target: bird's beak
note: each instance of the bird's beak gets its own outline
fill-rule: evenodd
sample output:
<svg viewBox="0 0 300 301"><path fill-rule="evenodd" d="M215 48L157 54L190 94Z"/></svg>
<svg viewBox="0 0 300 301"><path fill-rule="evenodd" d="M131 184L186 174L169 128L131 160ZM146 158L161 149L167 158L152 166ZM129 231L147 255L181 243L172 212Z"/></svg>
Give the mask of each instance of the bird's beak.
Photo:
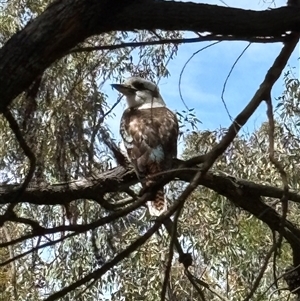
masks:
<svg viewBox="0 0 300 301"><path fill-rule="evenodd" d="M111 84L112 87L121 93L125 95L128 94L132 93L136 90L131 87L127 86L123 84Z"/></svg>

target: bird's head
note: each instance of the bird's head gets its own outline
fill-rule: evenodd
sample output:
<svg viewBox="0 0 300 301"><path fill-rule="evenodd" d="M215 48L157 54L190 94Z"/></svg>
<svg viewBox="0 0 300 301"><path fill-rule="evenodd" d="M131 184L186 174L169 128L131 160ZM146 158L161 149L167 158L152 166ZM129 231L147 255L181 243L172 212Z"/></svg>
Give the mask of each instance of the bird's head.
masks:
<svg viewBox="0 0 300 301"><path fill-rule="evenodd" d="M112 87L119 91L121 93L126 96L127 103L129 108L139 108L141 109L155 107L164 107L165 103L162 98L160 94L159 89L155 83L139 77L130 77L121 84L112 84Z"/></svg>

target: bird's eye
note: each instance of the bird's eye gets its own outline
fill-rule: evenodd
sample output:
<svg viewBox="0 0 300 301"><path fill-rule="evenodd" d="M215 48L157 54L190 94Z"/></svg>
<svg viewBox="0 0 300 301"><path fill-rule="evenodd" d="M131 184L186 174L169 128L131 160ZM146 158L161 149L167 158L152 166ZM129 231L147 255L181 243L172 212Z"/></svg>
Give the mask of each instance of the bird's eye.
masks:
<svg viewBox="0 0 300 301"><path fill-rule="evenodd" d="M142 91L142 90L146 90L144 84L137 82L133 83L132 82L132 86L136 89Z"/></svg>

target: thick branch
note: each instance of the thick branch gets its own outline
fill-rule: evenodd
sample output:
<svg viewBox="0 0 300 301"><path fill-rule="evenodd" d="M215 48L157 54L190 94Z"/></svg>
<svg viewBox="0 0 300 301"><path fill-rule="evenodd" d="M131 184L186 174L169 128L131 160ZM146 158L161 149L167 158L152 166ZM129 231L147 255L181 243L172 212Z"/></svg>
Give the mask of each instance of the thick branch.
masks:
<svg viewBox="0 0 300 301"><path fill-rule="evenodd" d="M50 185L46 184L41 186L37 186L33 187L32 185L23 193L22 202L27 202L40 205L44 204L47 205L52 205L65 204L77 199L92 199L101 204L104 194L110 192L118 192L125 191L130 186L138 182L133 170L126 170L123 166L118 167L98 175L97 178L92 178L69 182L54 184ZM20 185L6 185L1 187L0 188L0 204L10 203L16 192L19 186ZM299 201L300 203L300 196Z"/></svg>
<svg viewBox="0 0 300 301"><path fill-rule="evenodd" d="M82 198L89 198L97 200L100 204L99 195L102 196L106 193L126 190L127 187L137 182L134 172L123 167L119 166L109 171L99 175L98 179L77 181L72 183L64 183L44 188L30 188L24 194L24 201L39 204L46 204L50 205L59 204ZM262 202L261 197L263 196L281 199L284 190L272 186L262 185L228 176L220 175L208 172L199 179L198 184L213 190L219 194L225 196L237 206L246 210L261 220L268 224L271 229L278 231L280 227L281 221L280 215L272 208ZM168 172L167 181L175 179L180 179L187 182L191 182L195 175L199 172L200 168L181 168L185 163L179 160L174 160L174 169ZM293 246L297 246L300 253L300 242L298 238L300 235L300 231L294 227L290 222L285 223L286 230L284 236ZM73 225L71 226L64 226L64 231L86 231L87 226L90 230L90 225ZM0 195L2 203L9 203L16 187L11 191ZM288 199L296 202L300 202L300 195L294 192L289 191L287 195ZM58 230L61 232L62 228L58 227L58 229L43 229L44 233L54 233ZM94 226L100 226L101 223Z"/></svg>
<svg viewBox="0 0 300 301"><path fill-rule="evenodd" d="M14 35L4 46L0 51L0 111L3 111L12 100L29 86L34 80L38 76L55 61L63 56L72 48L85 39L93 35L113 31L128 31L138 29L184 30L202 32L208 31L214 34L233 36L239 39L258 37L282 37L286 32L300 28L300 16L299 9L288 7L260 12L187 2L187 3L169 1L163 2L159 1L107 0L100 1L96 0L59 0L50 5L44 12L21 31Z"/></svg>
<svg viewBox="0 0 300 301"><path fill-rule="evenodd" d="M77 199L91 199L95 200L101 204L102 198L106 193L126 191L128 187L138 182L135 174L133 170L119 166L92 178L65 183L61 183L50 185L29 187L23 195L22 202L26 202L39 205L54 205L65 204ZM224 175L213 172L209 172L201 178L199 184L211 189L222 195L226 195L227 192L240 193L256 196L268 197L280 199L283 194L283 190L272 186L259 184L249 181L233 177L229 175ZM185 162L175 159L173 163L173 170L169 171L169 176L168 180L178 179L186 182L190 182L199 169L198 167L192 167L184 168ZM0 204L9 204L13 196L19 185L4 185L0 187ZM289 201L300 203L300 194L289 190L288 197Z"/></svg>
<svg viewBox="0 0 300 301"><path fill-rule="evenodd" d="M256 184L248 181L237 179L231 176L219 175L215 173L209 172L197 180L197 184L204 186L213 190L219 194L225 196L237 206L249 212L267 224L272 230L277 231L282 230L282 221L281 217L277 212L262 201L261 197L264 196L280 199L284 193L282 189L277 188L265 185ZM134 172L123 167L119 166L109 171L99 175L98 179L79 181L67 184L63 183L59 185L49 186L46 188L30 188L25 192L23 201L30 201L37 204L56 204L70 201L74 199L91 197L96 199L105 193L113 191L120 191L137 182ZM107 217L86 225L68 225L45 229L47 228L34 229L29 236L18 239L13 243L32 237L63 231L75 231L75 233L81 233L93 228L98 227L114 219L124 215L141 205L149 196L153 191L146 192L139 201L130 206ZM195 176L202 169L199 167L194 167L184 168L184 162L178 160L174 160L174 165L175 169L164 173L168 181L175 179L180 179L187 182L191 182ZM282 234L289 243L293 249L294 254L300 254L300 231L293 224L286 220ZM288 191L287 198L296 202L300 202L300 195L294 192ZM0 195L2 201L9 202L12 191L8 193ZM295 256L294 261L298 262L297 256ZM14 242L11 242L4 245L9 245Z"/></svg>

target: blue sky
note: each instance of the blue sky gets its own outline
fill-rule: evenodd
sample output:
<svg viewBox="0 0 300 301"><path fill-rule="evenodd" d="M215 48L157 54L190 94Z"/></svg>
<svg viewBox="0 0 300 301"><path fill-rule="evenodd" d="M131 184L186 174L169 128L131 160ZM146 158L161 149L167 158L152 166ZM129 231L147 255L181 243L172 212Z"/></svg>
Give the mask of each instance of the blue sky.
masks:
<svg viewBox="0 0 300 301"><path fill-rule="evenodd" d="M181 86L183 97L188 107L195 109L197 117L203 122L197 127L202 130L207 129L212 130L221 127L229 127L230 119L222 101L221 96L224 83L234 63L248 43L244 42L222 42L197 54L187 66L183 74ZM282 47L281 43L274 44L252 44L237 63L228 81L224 96L229 112L233 118L240 112L253 96ZM181 70L192 54L209 43L201 43L180 45L177 56L169 63L168 68L171 75L167 78L162 78L159 83L161 93L169 108L180 112L185 109L179 94L178 82ZM199 1L193 2L213 4L224 6L224 2L231 7L237 7L247 9L262 10L275 7L261 0L213 0ZM244 131L251 132L254 128L258 128L262 121L266 120L265 107L264 102L259 109L245 126ZM116 118L106 120L111 128L116 139L121 139L118 133L119 121L125 105L123 101L114 111ZM273 99L281 95L284 88L282 77L276 83L272 92ZM298 75L298 69L299 45L289 60L289 66L295 67ZM118 94L109 87L105 87L105 92L109 95L112 104L116 101ZM286 0L275 0L276 7L285 6Z"/></svg>

